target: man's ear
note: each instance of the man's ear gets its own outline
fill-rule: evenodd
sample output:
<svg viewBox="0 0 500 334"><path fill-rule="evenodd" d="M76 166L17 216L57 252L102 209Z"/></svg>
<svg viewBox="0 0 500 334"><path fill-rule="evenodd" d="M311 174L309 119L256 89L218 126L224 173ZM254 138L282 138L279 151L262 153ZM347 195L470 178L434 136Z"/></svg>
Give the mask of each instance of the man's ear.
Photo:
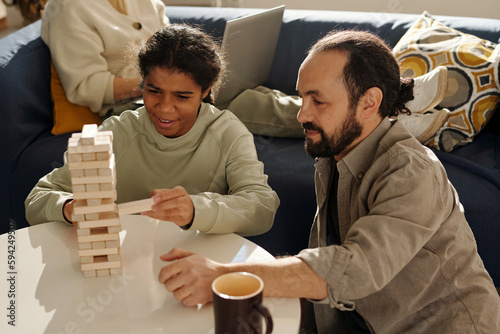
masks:
<svg viewBox="0 0 500 334"><path fill-rule="evenodd" d="M376 113L378 113L379 109L383 96L382 91L377 87L370 87L364 94L361 99L359 106L360 108L359 113L360 117L367 119L374 115Z"/></svg>

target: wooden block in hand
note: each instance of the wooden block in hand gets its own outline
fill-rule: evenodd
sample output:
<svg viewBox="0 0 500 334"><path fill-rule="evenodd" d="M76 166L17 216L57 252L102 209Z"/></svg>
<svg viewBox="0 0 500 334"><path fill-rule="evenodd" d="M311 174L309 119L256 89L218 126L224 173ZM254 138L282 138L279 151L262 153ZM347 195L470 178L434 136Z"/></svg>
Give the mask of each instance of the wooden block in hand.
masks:
<svg viewBox="0 0 500 334"><path fill-rule="evenodd" d="M148 211L150 211L152 206L153 206L154 202L152 198L147 198L147 199L129 202L123 203L117 205L118 214L121 215L131 214L143 212Z"/></svg>

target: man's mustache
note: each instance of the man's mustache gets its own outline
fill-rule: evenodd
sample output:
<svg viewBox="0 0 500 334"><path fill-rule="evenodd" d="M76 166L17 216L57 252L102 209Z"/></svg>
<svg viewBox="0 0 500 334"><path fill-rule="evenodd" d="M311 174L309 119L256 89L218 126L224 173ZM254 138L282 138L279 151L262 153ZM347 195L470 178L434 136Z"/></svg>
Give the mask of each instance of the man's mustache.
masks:
<svg viewBox="0 0 500 334"><path fill-rule="evenodd" d="M323 131L321 127L315 125L311 122L307 122L305 123L301 123L301 125L304 130L315 131L322 133L323 133Z"/></svg>

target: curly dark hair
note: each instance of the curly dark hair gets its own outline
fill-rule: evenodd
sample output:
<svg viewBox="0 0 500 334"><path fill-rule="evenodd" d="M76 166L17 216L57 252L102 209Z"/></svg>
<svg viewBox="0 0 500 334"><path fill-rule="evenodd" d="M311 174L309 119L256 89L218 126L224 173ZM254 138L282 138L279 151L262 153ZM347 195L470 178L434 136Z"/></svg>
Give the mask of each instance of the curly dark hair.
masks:
<svg viewBox="0 0 500 334"><path fill-rule="evenodd" d="M378 87L383 92L383 98L378 112L382 117L391 116L396 116L400 113L411 114L405 106L406 103L414 98L413 93L414 82L412 78L401 78L398 64L390 49L383 40L371 33L362 31L348 30L346 31L332 31L313 45L308 54L319 52L337 50L345 53L348 59L344 69L344 83L349 93L350 107L356 107L360 98L370 87Z"/></svg>
<svg viewBox="0 0 500 334"><path fill-rule="evenodd" d="M145 78L149 73L152 67L166 68L172 70L176 70L187 75L205 91L211 86L211 91L203 101L209 103L213 103L213 99L220 86L225 67L225 60L216 42L207 34L200 29L182 24L171 24L154 33L139 50L138 60L142 78Z"/></svg>

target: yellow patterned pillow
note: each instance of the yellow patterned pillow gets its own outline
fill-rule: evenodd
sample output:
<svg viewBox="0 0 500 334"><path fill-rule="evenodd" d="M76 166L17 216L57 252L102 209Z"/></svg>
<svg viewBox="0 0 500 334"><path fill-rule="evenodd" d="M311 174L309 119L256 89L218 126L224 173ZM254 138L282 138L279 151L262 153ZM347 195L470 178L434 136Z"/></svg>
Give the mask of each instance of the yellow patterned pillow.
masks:
<svg viewBox="0 0 500 334"><path fill-rule="evenodd" d="M393 50L402 71L402 75L415 77L425 74L440 65L448 68L448 89L444 98L437 108L446 108L450 110L450 118L436 134L426 145L433 146L444 151L450 151L459 146L472 142L473 138L482 130L491 117L496 106L500 99L500 45L491 42L453 29L436 20L425 11L400 40Z"/></svg>
<svg viewBox="0 0 500 334"><path fill-rule="evenodd" d="M101 118L98 114L94 113L87 107L74 104L67 100L66 96L59 77L52 62L51 63L51 95L53 103L53 107L54 125L51 132L55 135L72 132L81 131L84 124L101 124Z"/></svg>

